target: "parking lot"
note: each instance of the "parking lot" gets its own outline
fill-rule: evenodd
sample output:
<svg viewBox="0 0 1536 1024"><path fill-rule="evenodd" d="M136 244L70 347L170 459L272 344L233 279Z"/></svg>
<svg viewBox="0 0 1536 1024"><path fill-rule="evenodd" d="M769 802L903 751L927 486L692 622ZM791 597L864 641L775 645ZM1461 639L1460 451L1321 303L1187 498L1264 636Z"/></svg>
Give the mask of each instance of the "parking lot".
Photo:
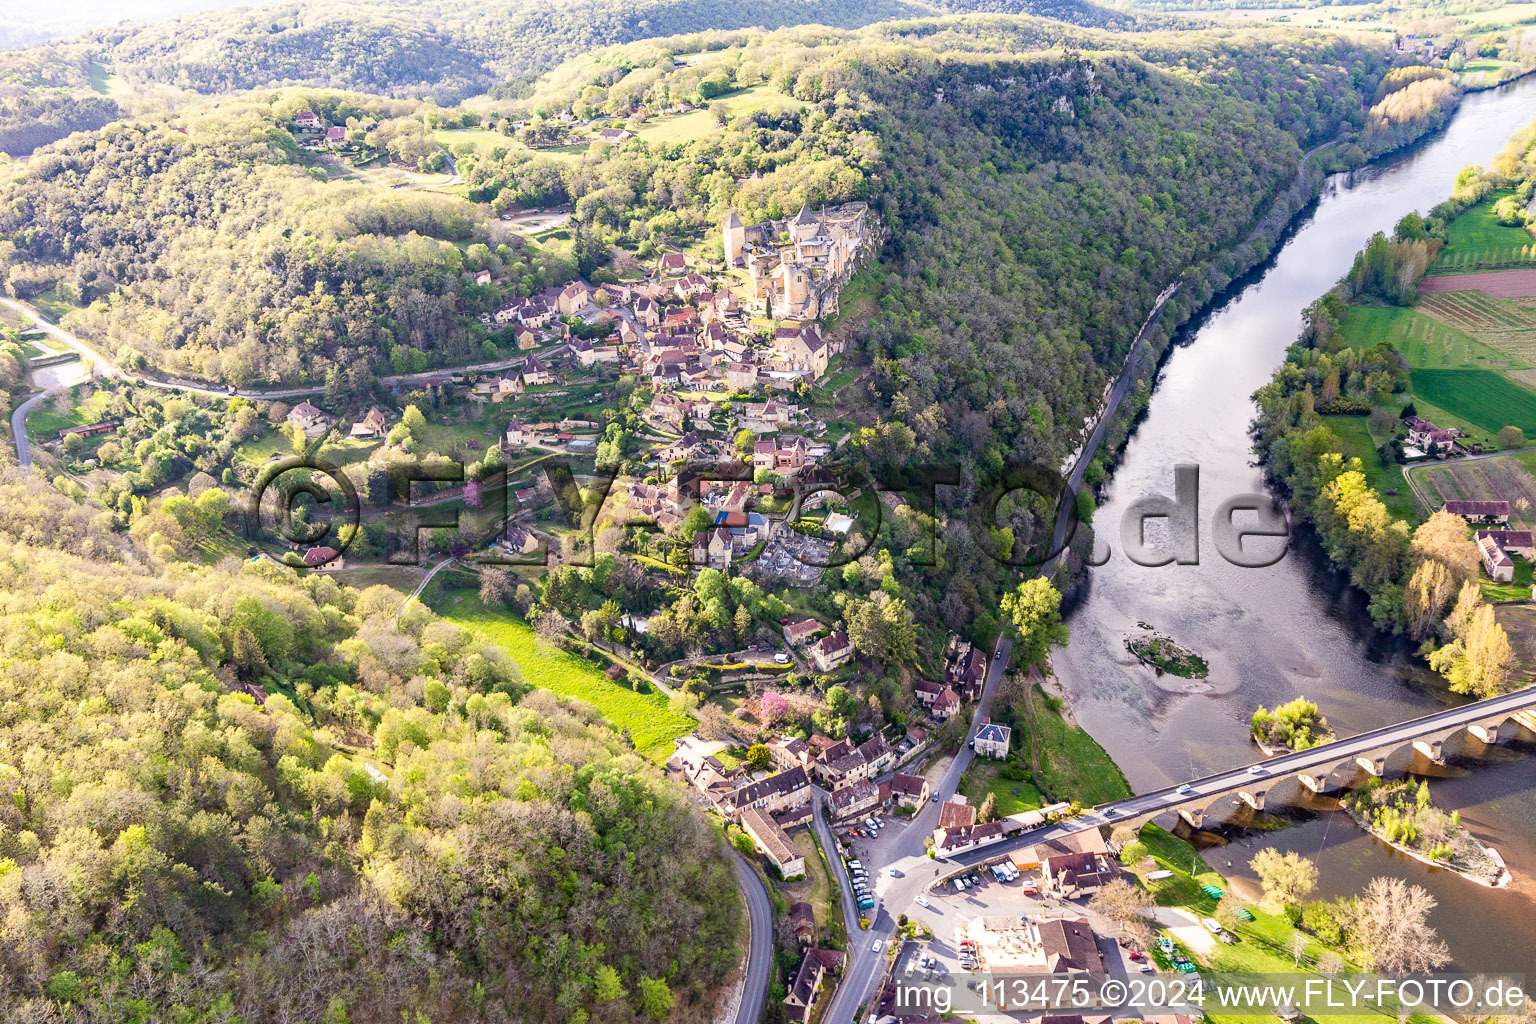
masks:
<svg viewBox="0 0 1536 1024"><path fill-rule="evenodd" d="M987 869L977 868L965 876L976 881L959 893L948 880L937 889L930 889L910 906L902 909L910 919L928 927L933 939L917 943L914 951L919 958L926 956L931 966L924 967L920 958L912 978L949 974L966 975L973 967L972 951L962 948L956 933L965 924L977 918L1013 915L1037 920L1087 918L1095 932L1099 948L1111 973L1138 973L1139 967L1114 940L1115 929L1109 922L1086 908L1087 899L1065 900L1048 893L1026 894L1029 879L1023 877L1007 882L998 881ZM898 973L905 975L905 964L898 966ZM992 966L983 962L982 970Z"/></svg>

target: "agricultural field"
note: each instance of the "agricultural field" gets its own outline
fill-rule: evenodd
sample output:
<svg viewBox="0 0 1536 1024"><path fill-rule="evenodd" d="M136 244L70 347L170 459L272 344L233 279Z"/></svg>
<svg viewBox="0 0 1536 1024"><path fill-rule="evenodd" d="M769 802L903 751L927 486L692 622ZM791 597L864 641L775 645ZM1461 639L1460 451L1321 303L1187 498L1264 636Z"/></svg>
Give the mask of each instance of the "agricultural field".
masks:
<svg viewBox="0 0 1536 1024"><path fill-rule="evenodd" d="M1536 365L1536 310L1527 300L1492 297L1480 290L1463 290L1422 295L1415 307L1418 312L1439 322L1442 331L1456 332L1474 344L1481 342L1486 346L1474 353L1469 345L1460 367L1455 361L1417 362L1409 357L1410 366L1429 368L1474 368L1478 366L1505 366L1522 369Z"/></svg>
<svg viewBox="0 0 1536 1024"><path fill-rule="evenodd" d="M1528 437L1536 436L1536 393L1512 381L1503 374L1492 370L1466 369L1413 369L1410 376L1412 391L1434 405L1490 433L1496 433L1506 425L1518 426Z"/></svg>
<svg viewBox="0 0 1536 1024"><path fill-rule="evenodd" d="M1490 195L1488 199L1472 207L1450 222L1447 227L1448 241L1430 272L1435 273L1454 269L1452 264L1461 261L1501 261L1509 258L1510 250L1521 250L1533 242L1533 236L1523 228L1500 225L1494 213L1494 206L1498 199L1511 194L1511 190L1501 190Z"/></svg>
<svg viewBox="0 0 1536 1024"><path fill-rule="evenodd" d="M597 666L542 639L530 624L508 611L488 609L481 603L475 590L465 587L443 588L431 602L432 609L449 621L475 631L497 644L517 663L528 683L591 704L616 728L627 731L637 751L657 762L671 756L677 738L694 730L695 720L683 710L673 708L669 699L655 691L645 694L635 693L630 687L610 681Z"/></svg>
<svg viewBox="0 0 1536 1024"><path fill-rule="evenodd" d="M1516 659L1515 675L1519 678L1529 678L1536 673L1536 605L1502 605L1495 608L1496 619L1508 634Z"/></svg>
<svg viewBox="0 0 1536 1024"><path fill-rule="evenodd" d="M1392 344L1412 368L1455 369L1471 369L1511 365L1532 365L1524 362L1513 363L1509 355L1480 342L1459 325L1443 317L1427 315L1431 299L1440 300L1452 297L1439 295L1421 299L1417 307L1349 305L1338 331L1352 348L1366 350L1384 341Z"/></svg>
<svg viewBox="0 0 1536 1024"><path fill-rule="evenodd" d="M1514 503L1511 519L1512 528L1528 530L1536 527L1536 480L1525 464L1522 456L1513 455L1484 459L1426 463L1409 469L1409 475L1415 487L1432 509L1447 500L1473 500L1496 499L1509 500Z"/></svg>

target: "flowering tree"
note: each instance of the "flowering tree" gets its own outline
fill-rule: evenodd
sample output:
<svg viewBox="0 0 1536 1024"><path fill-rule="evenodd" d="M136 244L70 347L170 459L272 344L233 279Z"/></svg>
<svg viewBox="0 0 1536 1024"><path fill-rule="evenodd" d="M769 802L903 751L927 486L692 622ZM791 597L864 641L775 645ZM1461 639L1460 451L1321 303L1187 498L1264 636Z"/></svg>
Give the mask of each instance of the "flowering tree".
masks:
<svg viewBox="0 0 1536 1024"><path fill-rule="evenodd" d="M787 715L790 709L789 702L779 693L772 691L763 693L759 701L760 716L765 724L772 725Z"/></svg>

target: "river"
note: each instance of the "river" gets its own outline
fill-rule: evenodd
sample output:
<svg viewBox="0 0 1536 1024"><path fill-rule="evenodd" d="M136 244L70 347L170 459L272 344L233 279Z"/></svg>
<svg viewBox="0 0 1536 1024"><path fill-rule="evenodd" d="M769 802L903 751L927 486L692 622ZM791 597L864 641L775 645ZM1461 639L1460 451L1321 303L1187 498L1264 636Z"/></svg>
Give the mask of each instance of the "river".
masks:
<svg viewBox="0 0 1536 1024"><path fill-rule="evenodd" d="M1422 714L1456 699L1390 639L1371 635L1360 598L1300 538L1278 564L1264 569L1237 568L1221 558L1211 540L1211 515L1226 497L1265 491L1246 430L1255 413L1249 395L1267 381L1299 331L1303 309L1341 277L1372 232L1389 231L1407 211L1428 209L1448 196L1455 174L1468 163L1487 163L1536 113L1536 77L1497 90L1469 95L1446 128L1409 151L1356 172L1333 176L1272 258L1188 327L1162 369L1149 408L1116 468L1093 522L1109 561L1093 570L1086 595L1069 616L1071 643L1052 658L1075 718L1112 754L1138 792L1252 761L1257 755L1247 736L1252 711L1303 695L1313 698L1341 736ZM1376 874L1399 874L1431 890L1440 901L1433 920L1460 965L1469 969L1524 971L1536 962L1536 758L1500 750L1473 775L1431 781L1437 803L1461 809L1464 822L1503 853L1519 882L1498 893L1400 856L1359 831L1335 811L1261 841L1301 851L1319 862L1322 895L1353 893ZM1200 564L1142 567L1124 557L1119 526L1129 503L1146 495L1173 494L1174 466L1184 462L1200 466ZM1212 671L1202 685L1155 675L1128 655L1122 642L1142 621L1206 656ZM1255 845L1231 845L1209 854L1214 864L1241 880ZM1162 539L1156 519L1147 530L1149 541Z"/></svg>

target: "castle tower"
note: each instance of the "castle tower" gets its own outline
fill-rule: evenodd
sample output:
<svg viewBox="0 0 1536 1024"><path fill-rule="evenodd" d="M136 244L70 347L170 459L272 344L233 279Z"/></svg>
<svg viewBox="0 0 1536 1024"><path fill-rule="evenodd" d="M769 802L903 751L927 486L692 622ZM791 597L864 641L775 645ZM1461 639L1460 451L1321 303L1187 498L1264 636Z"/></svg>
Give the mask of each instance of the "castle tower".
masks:
<svg viewBox="0 0 1536 1024"><path fill-rule="evenodd" d="M734 265L741 257L745 242L745 227L733 208L728 214L723 225L723 236L725 260L728 266Z"/></svg>
<svg viewBox="0 0 1536 1024"><path fill-rule="evenodd" d="M809 212L808 205L803 204L801 209L794 219L790 222L790 234L793 241L799 242L813 237L816 232L816 221Z"/></svg>

